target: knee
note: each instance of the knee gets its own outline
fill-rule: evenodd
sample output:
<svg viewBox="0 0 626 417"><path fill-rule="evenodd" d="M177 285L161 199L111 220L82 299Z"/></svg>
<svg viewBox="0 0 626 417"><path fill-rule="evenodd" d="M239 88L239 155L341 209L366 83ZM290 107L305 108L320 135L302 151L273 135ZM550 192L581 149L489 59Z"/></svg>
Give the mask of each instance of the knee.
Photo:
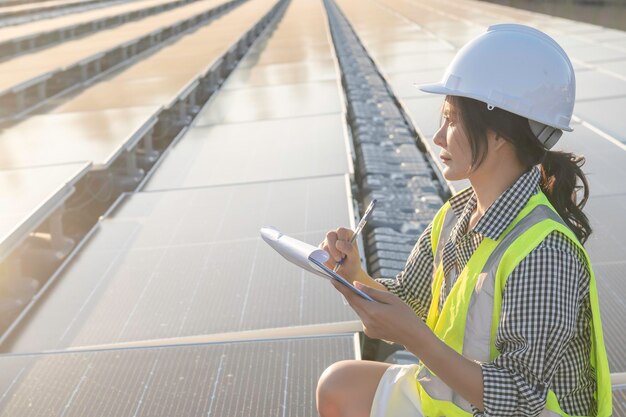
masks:
<svg viewBox="0 0 626 417"><path fill-rule="evenodd" d="M341 415L342 403L346 396L344 391L350 386L348 380L349 369L352 361L341 361L333 364L326 369L319 378L316 394L318 411L321 417L336 417Z"/></svg>
<svg viewBox="0 0 626 417"><path fill-rule="evenodd" d="M344 366L343 362L347 362L346 360L341 362L336 362L330 366L325 370L317 383L317 390L316 394L317 398L317 410L322 417L334 417L339 415L341 392L341 388L342 384L340 383Z"/></svg>

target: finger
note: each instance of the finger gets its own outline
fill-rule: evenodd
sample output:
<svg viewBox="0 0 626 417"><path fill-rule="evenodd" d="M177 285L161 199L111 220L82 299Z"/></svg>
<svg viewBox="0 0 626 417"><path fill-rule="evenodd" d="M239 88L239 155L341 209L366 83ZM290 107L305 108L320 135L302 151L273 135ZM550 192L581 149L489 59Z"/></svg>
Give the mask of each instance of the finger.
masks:
<svg viewBox="0 0 626 417"><path fill-rule="evenodd" d="M341 227L336 230L336 233L338 237L338 239L345 241L349 241L352 237L354 233L351 229Z"/></svg>
<svg viewBox="0 0 626 417"><path fill-rule="evenodd" d="M328 245L328 249L327 249L333 259L337 262L342 259L343 255L336 247L336 243L338 239L337 233L334 231L329 231L326 236L326 240Z"/></svg>
<svg viewBox="0 0 626 417"><path fill-rule="evenodd" d="M324 240L318 247L323 250L329 253L330 253L330 246L328 244L327 240Z"/></svg>
<svg viewBox="0 0 626 417"><path fill-rule="evenodd" d="M338 240L336 244L337 249L342 252L346 254L351 254L354 248L354 245L348 241L342 240Z"/></svg>
<svg viewBox="0 0 626 417"><path fill-rule="evenodd" d="M362 299L362 297L357 294L345 285L338 281L339 280L331 279L331 282L336 289L345 296L348 301Z"/></svg>
<svg viewBox="0 0 626 417"><path fill-rule="evenodd" d="M335 279L331 279L331 280L332 285L341 293L346 299L350 304L350 301L353 297L354 294L347 287L336 280Z"/></svg>
<svg viewBox="0 0 626 417"><path fill-rule="evenodd" d="M366 301L362 297L355 293L347 287L336 280L331 280L333 286L343 295L346 300L359 316L361 316L363 309L364 309L362 305L361 301Z"/></svg>
<svg viewBox="0 0 626 417"><path fill-rule="evenodd" d="M374 288L357 281L355 281L354 284L355 287L363 292L368 295L376 301L385 304L391 304L395 297L392 293Z"/></svg>

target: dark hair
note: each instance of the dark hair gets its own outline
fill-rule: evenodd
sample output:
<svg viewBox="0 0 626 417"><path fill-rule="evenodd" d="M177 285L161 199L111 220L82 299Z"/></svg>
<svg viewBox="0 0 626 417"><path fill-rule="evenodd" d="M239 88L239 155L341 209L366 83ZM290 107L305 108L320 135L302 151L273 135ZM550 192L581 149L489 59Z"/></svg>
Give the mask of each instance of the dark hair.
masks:
<svg viewBox="0 0 626 417"><path fill-rule="evenodd" d="M516 156L527 169L539 164L542 177L540 187L560 216L583 244L592 232L587 216L582 211L588 199L589 193L588 181L581 169L586 158L571 153L547 150L531 130L528 119L498 108L488 109L485 103L474 99L456 96L448 96L448 100L456 111L462 126L471 146L472 156L472 167L478 167L484 160L487 150L487 131L491 130L499 136L514 145ZM577 202L579 194L582 190L582 198Z"/></svg>

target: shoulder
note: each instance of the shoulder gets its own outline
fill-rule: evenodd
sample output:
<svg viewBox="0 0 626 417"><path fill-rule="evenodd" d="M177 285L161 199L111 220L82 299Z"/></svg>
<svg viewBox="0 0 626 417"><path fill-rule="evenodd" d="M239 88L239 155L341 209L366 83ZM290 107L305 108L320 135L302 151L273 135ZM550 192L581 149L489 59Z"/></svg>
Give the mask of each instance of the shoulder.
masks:
<svg viewBox="0 0 626 417"><path fill-rule="evenodd" d="M567 236L556 230L549 233L512 271L508 278L506 287L512 287L521 285L555 291L564 290L568 288L577 292L582 295L588 291L590 276L590 267L587 263L586 256L582 249Z"/></svg>
<svg viewBox="0 0 626 417"><path fill-rule="evenodd" d="M433 224L435 222L431 222L425 229L421 234L418 239L414 246L412 251L407 261L407 263L413 262L419 258L423 258L432 259L432 252L431 247Z"/></svg>
<svg viewBox="0 0 626 417"><path fill-rule="evenodd" d="M582 249L567 236L558 230L554 230L547 235L539 244L539 245L530 252L527 258L541 258L550 263L570 262L586 269L587 267L586 256Z"/></svg>

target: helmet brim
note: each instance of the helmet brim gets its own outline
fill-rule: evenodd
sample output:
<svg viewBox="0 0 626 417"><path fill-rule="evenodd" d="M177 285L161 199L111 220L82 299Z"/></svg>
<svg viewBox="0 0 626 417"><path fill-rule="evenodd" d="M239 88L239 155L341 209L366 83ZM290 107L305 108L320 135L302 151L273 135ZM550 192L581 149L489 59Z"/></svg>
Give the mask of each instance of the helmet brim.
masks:
<svg viewBox="0 0 626 417"><path fill-rule="evenodd" d="M427 93L447 95L451 95L452 91L444 86L443 83L440 82L438 83L420 84L416 83L412 85L420 90Z"/></svg>
<svg viewBox="0 0 626 417"><path fill-rule="evenodd" d="M467 95L463 94L459 94L459 92L446 87L443 83L439 82L437 83L422 84L414 83L413 86L417 88L421 91L427 93L443 95L463 96L475 99L481 101L486 102L485 98L479 97L474 97ZM569 132L573 131L572 127L568 125L554 126L551 124L540 120L536 120L538 121L556 128ZM509 111L514 112L514 110L506 108L507 107L503 106L499 108Z"/></svg>

